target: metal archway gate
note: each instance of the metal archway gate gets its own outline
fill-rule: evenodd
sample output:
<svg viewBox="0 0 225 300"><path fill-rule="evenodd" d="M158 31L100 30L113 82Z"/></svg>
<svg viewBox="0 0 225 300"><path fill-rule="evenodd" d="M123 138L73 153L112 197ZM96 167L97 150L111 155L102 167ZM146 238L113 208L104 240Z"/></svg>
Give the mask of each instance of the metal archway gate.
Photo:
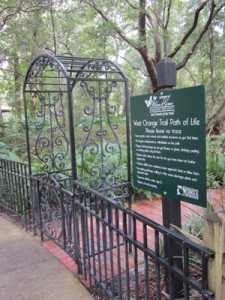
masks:
<svg viewBox="0 0 225 300"><path fill-rule="evenodd" d="M130 162L128 111L128 81L126 76L120 68L109 60L103 59L82 58L42 55L35 59L28 70L24 85L24 100L26 121L28 153L30 174L35 174L35 162L41 164L43 173L58 175L70 172L72 180L86 180L89 186L98 190L110 187L114 189L120 181L119 174L121 162L126 162L128 167L123 182L130 182ZM126 109L125 114L126 130L122 134L124 140L121 142L117 134L119 125L117 121L120 116L118 98L124 99ZM34 139L34 131L36 136Z"/></svg>
<svg viewBox="0 0 225 300"><path fill-rule="evenodd" d="M198 298L209 299L214 293L208 288L207 273L207 264L213 253L182 236L142 216L131 209L131 190L128 79L117 65L106 59L67 57L46 55L41 55L30 64L24 84L24 99L27 137L29 178L31 184L33 224L35 232L39 229L43 240L45 236L51 239L76 260L79 272L90 286L100 286L108 298L116 299L175 299L176 280L183 280L182 298L191 300L196 294ZM193 253L198 259L197 265L203 272L197 277L191 273L192 267L191 257ZM165 257L161 247L166 235L169 247L169 256ZM175 257L172 250L175 243L182 248L183 257ZM122 98L125 103L124 119L119 112ZM166 276L169 283L169 289L166 288ZM4 173L0 173L0 179L4 177Z"/></svg>

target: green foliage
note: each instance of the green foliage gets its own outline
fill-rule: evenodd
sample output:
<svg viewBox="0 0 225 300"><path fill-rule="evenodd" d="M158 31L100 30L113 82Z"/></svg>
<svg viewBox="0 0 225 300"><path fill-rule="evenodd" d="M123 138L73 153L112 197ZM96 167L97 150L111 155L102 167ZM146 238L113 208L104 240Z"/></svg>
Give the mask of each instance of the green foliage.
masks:
<svg viewBox="0 0 225 300"><path fill-rule="evenodd" d="M146 199L150 200L161 199L161 195L148 191L138 188L136 188L133 184L132 187L132 201L134 202L139 200L140 199Z"/></svg>
<svg viewBox="0 0 225 300"><path fill-rule="evenodd" d="M77 149L77 154L76 152L77 158L76 162L77 164L77 168L78 176L79 180L88 185L89 185L93 178L86 172L86 168L90 169L96 166L101 166L100 158L99 154L98 156L94 155L89 151L88 150L85 154L85 161L83 165L81 154L82 150L83 149ZM123 156L122 154L120 165L118 169L115 174L111 174L116 176L116 180L121 183L127 181L127 169L126 150L126 146L122 144L122 148ZM107 160L106 162L106 157L104 157L106 165L117 165L119 157L119 153L120 152L116 151L111 155L107 155Z"/></svg>
<svg viewBox="0 0 225 300"><path fill-rule="evenodd" d="M27 161L27 156L26 137L24 127L13 118L9 118L8 122L4 122L4 133L1 138L0 145L0 157L3 158L7 159L21 162L22 161Z"/></svg>
<svg viewBox="0 0 225 300"><path fill-rule="evenodd" d="M0 122L0 138L4 137L4 124L1 124Z"/></svg>
<svg viewBox="0 0 225 300"><path fill-rule="evenodd" d="M130 4L123 1L97 1L96 3L111 20L107 22L93 9L94 1L89 1L41 1L33 0L22 1L21 5L13 0L5 0L0 2L0 60L2 64L0 74L0 95L13 107L15 112L19 115L18 101L22 102L22 91L23 81L28 67L34 58L41 53L45 52L49 53L91 57L103 57L112 59L121 65L128 75L131 95L150 92L151 88L149 77L144 61L136 50L143 43L139 39L138 20L139 16L138 1L134 4ZM192 44L199 34L195 30L182 46L179 52L173 59L179 63L188 51L193 60L178 75L178 87L202 84L206 84L207 100L207 118L213 115L222 105L225 93L223 88L224 80L224 66L225 66L223 41L225 35L223 14L220 13L210 28L210 33L205 35L197 50L190 52ZM195 13L199 3L192 1L179 1L170 7L170 13L167 17L167 6L166 1L153 1L154 5L147 4L146 11L148 16L146 43L150 52L148 57L153 57L153 62L157 62L154 57L157 50L157 42L161 45L161 58L171 52L181 41L183 36L193 24ZM197 29L201 30L207 17L208 5L200 15ZM168 28L159 22L168 18ZM126 37L130 42L129 46L122 37ZM14 61L18 55L18 66ZM148 24L148 20L152 20L152 24ZM93 4L87 6L87 2ZM116 34L115 28L119 29ZM7 22L3 25L5 18ZM19 88L19 93L15 92Z"/></svg>
<svg viewBox="0 0 225 300"><path fill-rule="evenodd" d="M207 135L206 139L207 155L207 186L210 188L216 188L225 185L225 157L224 148L225 134L215 137L210 136L212 135Z"/></svg>
<svg viewBox="0 0 225 300"><path fill-rule="evenodd" d="M217 210L224 210L224 206L222 194L221 192L220 198L216 201L213 201L213 195L214 191L208 193L207 207L203 210L199 210L199 211L195 209L189 208L192 213L191 217L187 216L187 221L183 228L185 230L198 238L203 240L204 236L204 220L207 215L216 211Z"/></svg>
<svg viewBox="0 0 225 300"><path fill-rule="evenodd" d="M20 157L17 155L15 150L10 147L10 145L6 144L5 143L0 141L0 158L21 162L22 161Z"/></svg>

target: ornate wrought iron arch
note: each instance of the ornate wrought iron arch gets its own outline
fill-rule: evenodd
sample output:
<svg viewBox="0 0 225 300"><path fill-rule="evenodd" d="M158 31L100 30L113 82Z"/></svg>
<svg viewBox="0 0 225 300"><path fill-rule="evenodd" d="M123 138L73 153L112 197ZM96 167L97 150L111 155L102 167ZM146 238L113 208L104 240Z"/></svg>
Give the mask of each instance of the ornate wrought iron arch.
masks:
<svg viewBox="0 0 225 300"><path fill-rule="evenodd" d="M24 83L24 101L27 137L28 158L31 174L39 173L35 165L42 165L44 174L65 174L71 171L71 180L79 180L79 170L89 176L89 186L98 190L107 190L115 186L121 186L119 167L124 164L123 151L125 147L127 171L126 182L130 182L130 147L128 105L128 78L119 66L108 59L71 57L67 56L53 56L46 53L37 57L30 65ZM125 117L126 121L124 139L123 143L117 135L118 125L119 105L116 100L119 96L124 97L126 105ZM83 109L79 120L86 120L82 123L83 134L74 130L81 125L75 126L77 114L75 106L78 105L79 110L83 103ZM78 146L81 134L83 138L82 147ZM122 86L122 94L118 89L118 85Z"/></svg>

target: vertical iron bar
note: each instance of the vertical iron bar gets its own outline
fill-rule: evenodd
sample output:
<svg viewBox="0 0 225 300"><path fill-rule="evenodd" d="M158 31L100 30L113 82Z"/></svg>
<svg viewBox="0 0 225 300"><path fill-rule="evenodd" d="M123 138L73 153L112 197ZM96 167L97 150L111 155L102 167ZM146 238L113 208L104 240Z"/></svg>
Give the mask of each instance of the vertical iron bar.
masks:
<svg viewBox="0 0 225 300"><path fill-rule="evenodd" d="M73 225L73 220L72 203L69 198L68 200L66 193L64 198L63 196L63 203L62 201L64 208L64 216L65 234L66 243L70 248L72 247L73 237L72 239ZM65 180L64 183L65 185ZM63 192L62 195L64 194Z"/></svg>
<svg viewBox="0 0 225 300"><path fill-rule="evenodd" d="M13 162L13 172L15 180L15 187L14 185L15 190L14 197L15 197L16 207L17 207L16 210L18 215L22 220L21 216L22 218L20 203L19 190L18 185L18 181L19 177L18 179L17 167L17 163L15 162Z"/></svg>
<svg viewBox="0 0 225 300"><path fill-rule="evenodd" d="M114 271L114 264L113 249L114 245L113 236L113 230L110 225L112 224L112 219L113 209L111 204L108 204L107 209L108 207L108 216L109 232L109 236L110 248L109 252L110 256L110 272L111 284L111 288L113 296L115 296L115 288Z"/></svg>
<svg viewBox="0 0 225 300"><path fill-rule="evenodd" d="M10 168L11 184L11 202L13 206L13 211L18 217L18 212L17 199L15 195L17 194L16 188L15 169L14 171L15 162L11 161L10 162Z"/></svg>
<svg viewBox="0 0 225 300"><path fill-rule="evenodd" d="M126 278L127 294L127 298L130 299L130 287L129 270L129 243L126 238L127 234L128 234L127 225L127 216L126 212L123 211L123 222L124 240L125 254L126 272Z"/></svg>
<svg viewBox="0 0 225 300"><path fill-rule="evenodd" d="M22 215L23 224L24 224L25 214L24 204L24 200L22 196L21 178L20 170L20 166L17 162L16 169L16 170L18 178L18 187L19 195L20 203L20 207Z"/></svg>
<svg viewBox="0 0 225 300"><path fill-rule="evenodd" d="M96 209L94 213L92 210L92 213L90 215L90 225L91 241L91 249L92 263L93 267L92 267L94 275L95 277L97 273L96 270L96 266L95 255L96 257L95 250L95 235L94 231L96 228L96 224L94 228L93 215L94 214L96 218ZM94 198L94 201L93 206L95 210L96 207L96 198Z"/></svg>
<svg viewBox="0 0 225 300"><path fill-rule="evenodd" d="M101 157L101 183L103 188L105 185L104 179L105 175L104 164L104 153L103 138L103 134L102 136L103 130L103 122L102 107L101 90L101 83L99 80L98 85L98 93L99 111L99 121L100 133L100 145L101 151L100 149Z"/></svg>
<svg viewBox="0 0 225 300"><path fill-rule="evenodd" d="M35 194L38 194L37 187L37 180L31 179L30 180L31 188L32 204L31 202L32 212L32 219L34 234L35 236L37 233L37 221L36 221L38 217L38 205L39 201L38 200L38 196L35 196Z"/></svg>
<svg viewBox="0 0 225 300"><path fill-rule="evenodd" d="M100 229L100 223L99 218L96 218L96 222L97 236L97 253L98 259L99 275L99 281L102 282L102 275L101 258L101 246ZM97 215L99 216L99 212ZM97 199L96 201L98 201ZM98 206L98 203L97 204Z"/></svg>
<svg viewBox="0 0 225 300"><path fill-rule="evenodd" d="M46 110L48 107L49 113L49 119L50 131L49 129L50 133L50 146L51 150L50 148L51 154L50 152L51 162L51 170L55 171L55 164L53 162L54 155L54 151L53 134L53 116L52 118L53 113L51 109L52 109L51 104L51 96L50 92L47 93L48 97L48 105L46 105ZM53 109L54 111L56 110L54 109Z"/></svg>
<svg viewBox="0 0 225 300"><path fill-rule="evenodd" d="M80 213L79 215L80 209L77 202L81 203L79 202L80 193L78 192L74 194L74 198L71 198L72 204L73 225L74 231L74 240L75 246L74 244L75 249L74 254L74 258L76 262L78 265L78 274L82 274L81 256L80 249L80 236L79 227ZM77 190L77 186L73 188L75 189L73 190Z"/></svg>
<svg viewBox="0 0 225 300"><path fill-rule="evenodd" d="M24 199L25 211L26 223L27 229L29 225L29 229L31 227L30 220L30 214L29 199L27 193L27 183L28 179L26 175L26 170L27 166L25 165L23 165L22 172L23 175L22 180L23 195ZM30 196L31 198L31 195Z"/></svg>
<svg viewBox="0 0 225 300"><path fill-rule="evenodd" d="M137 248L138 247L134 246L134 264L135 280L135 289L136 299L138 300L139 296L139 285L138 278L139 280L138 273L138 253ZM137 226L136 222L137 222L136 218L134 218L132 219L133 227L133 239L135 243L137 240Z"/></svg>
<svg viewBox="0 0 225 300"><path fill-rule="evenodd" d="M89 204L89 208L90 210L91 202L91 198L90 193L87 193L87 197L85 197L85 227L87 240L87 255L88 265L88 269L91 270L91 266L90 251L90 239L89 232L88 215L90 214L89 210L86 209L88 206ZM89 281L91 287L91 276L89 272ZM87 203L88 201L88 205Z"/></svg>
<svg viewBox="0 0 225 300"><path fill-rule="evenodd" d="M7 162L8 166L8 172L9 188L9 200L7 200L11 202L9 202L9 206L11 203L12 207L12 210L16 209L14 207L14 203L12 203L12 198L11 200L12 195L13 185L12 167L12 163L9 161Z"/></svg>
<svg viewBox="0 0 225 300"><path fill-rule="evenodd" d="M156 299L159 300L161 299L161 286L160 269L160 265L157 260L155 264L156 274ZM159 233L155 228L154 234L155 232L155 252L156 258L160 256L160 246L159 237Z"/></svg>
<svg viewBox="0 0 225 300"><path fill-rule="evenodd" d="M60 195L61 211L62 224L62 228L63 244L63 248L66 249L67 245L66 237L66 233L65 218L65 209L64 204L63 193L64 192L60 191Z"/></svg>
<svg viewBox="0 0 225 300"><path fill-rule="evenodd" d="M66 79L67 83L67 87L68 105L68 110L69 126L70 140L71 158L72 173L72 177L73 181L77 179L77 175L76 158L75 140L74 121L73 103L72 90L71 92L70 81L70 77L67 77ZM73 188L75 187L73 184ZM73 189L73 193L75 192Z"/></svg>
<svg viewBox="0 0 225 300"><path fill-rule="evenodd" d="M115 257L117 257L118 275L119 294L119 299L122 299L122 285L121 268L121 256L120 247L121 249L120 242L119 225L119 212L118 208L115 208L115 218L116 240L117 244L116 242L117 256Z"/></svg>
<svg viewBox="0 0 225 300"><path fill-rule="evenodd" d="M127 180L129 184L128 187L128 194L129 192L128 201L128 206L130 209L132 204L131 185L131 160L130 137L130 116L129 111L130 113L129 102L129 96L128 83L128 79L126 79L125 82L125 89L126 109L126 134L127 154L127 175L128 179ZM132 220L131 216L128 216L128 231L129 235L132 235ZM133 245L129 244L129 251L131 254L132 250L132 246Z"/></svg>
<svg viewBox="0 0 225 300"><path fill-rule="evenodd" d="M125 89L126 107L126 133L127 155L127 167L128 175L127 173L128 178L128 182L131 183L131 165L130 154L131 156L130 149L130 126L129 122L130 118L129 113L129 98L128 83L128 79L126 79L125 82ZM129 199L128 207L130 208L131 206L131 196ZM131 195L131 188L129 184L129 195Z"/></svg>
<svg viewBox="0 0 225 300"><path fill-rule="evenodd" d="M83 197L81 204L81 223L82 241L83 255L83 259L84 265L86 264L87 250L87 239L85 227L85 212L84 208L86 207L86 191L83 190L82 192L83 196L82 199ZM84 269L84 275L86 281L87 279L87 272L85 267Z"/></svg>
<svg viewBox="0 0 225 300"><path fill-rule="evenodd" d="M9 191L10 195L10 204L12 205L12 209L14 213L16 211L15 206L15 202L12 196L12 195L14 191L14 179L12 167L12 163L13 162L9 161L9 173L10 189Z"/></svg>
<svg viewBox="0 0 225 300"><path fill-rule="evenodd" d="M172 272L169 272L169 292L170 300L174 300L175 299L174 290L174 276ZM169 253L167 254L169 254L168 261L171 267L173 266L173 241L170 237L166 237L168 238Z"/></svg>
<svg viewBox="0 0 225 300"><path fill-rule="evenodd" d="M22 191L21 182L20 166L17 162L16 169L16 170L18 178L18 189L19 193L20 205L22 213L22 218L24 224L24 205L22 195L21 189Z"/></svg>
<svg viewBox="0 0 225 300"><path fill-rule="evenodd" d="M23 202L23 208L24 212L25 224L27 230L28 228L27 212L27 207L25 206L27 206L25 194L25 190L24 185L25 185L24 180L24 167L26 166L21 164L20 166L21 182L21 186L20 188L22 196Z"/></svg>
<svg viewBox="0 0 225 300"><path fill-rule="evenodd" d="M29 136L29 130L28 113L26 97L25 89L26 85L26 80L25 80L23 88L24 107L25 122L26 126L26 141L27 149L28 161L29 175L30 177L32 173L31 162L31 154L30 152L31 150Z"/></svg>
<svg viewBox="0 0 225 300"><path fill-rule="evenodd" d="M184 246L183 250L183 254L184 274L185 276L189 276L189 250L188 248ZM185 300L189 300L189 286L185 281L184 283L184 296Z"/></svg>
<svg viewBox="0 0 225 300"><path fill-rule="evenodd" d="M150 298L149 291L149 271L148 260L149 262L148 256L145 252L144 254L144 266L145 282L145 298L146 300ZM148 248L148 244L147 225L145 224L143 224L143 243L144 249L146 249Z"/></svg>
<svg viewBox="0 0 225 300"><path fill-rule="evenodd" d="M6 161L4 161L3 165L4 163L4 191L6 191L7 190L8 192L7 181L7 172ZM7 202L6 196L4 193L4 199L5 197L4 204L8 203Z"/></svg>
<svg viewBox="0 0 225 300"><path fill-rule="evenodd" d="M5 193L6 200L5 202L7 205L9 209L9 203L10 205L9 201L10 185L9 170L9 162L7 161L5 161L5 171L6 169L5 176L5 186L7 194L7 196Z"/></svg>
<svg viewBox="0 0 225 300"><path fill-rule="evenodd" d="M103 249L104 265L104 269L105 277L104 279L107 287L108 282L107 265L107 237L106 226L104 221L106 217L106 205L102 199L101 202L101 213L102 229L102 233Z"/></svg>
<svg viewBox="0 0 225 300"><path fill-rule="evenodd" d="M15 200L16 209L17 215L21 218L22 215L21 214L20 209L21 211L20 205L20 201L18 185L18 176L16 168L17 163L15 162L13 162L13 169L14 185L14 196L13 196Z"/></svg>
<svg viewBox="0 0 225 300"><path fill-rule="evenodd" d="M202 256L202 288L204 289L208 288L208 262L206 258ZM202 299L208 299L208 297L205 297L203 294L204 298Z"/></svg>
<svg viewBox="0 0 225 300"><path fill-rule="evenodd" d="M30 175L28 178L28 169L26 164L26 167L24 169L25 173L24 171L25 181L24 179L25 187L25 195L28 208L28 220L30 228L31 226L31 216L32 214L33 226L35 226L34 224L33 213L32 204L33 206L32 185L32 181ZM31 200L31 204L30 203ZM31 206L31 209L30 207Z"/></svg>
<svg viewBox="0 0 225 300"><path fill-rule="evenodd" d="M5 198L6 198L4 202L8 207L9 209L9 195L10 187L9 176L8 161L5 161L5 191L7 192L7 196L5 192Z"/></svg>
<svg viewBox="0 0 225 300"><path fill-rule="evenodd" d="M16 211L16 207L15 202L13 198L14 198L14 185L15 187L13 172L13 162L10 161L9 163L10 169L9 178L10 176L10 202L12 206L12 210L15 212Z"/></svg>
<svg viewBox="0 0 225 300"><path fill-rule="evenodd" d="M41 201L42 201L41 198L40 187L40 183L38 179L37 182L37 194L38 204L39 220L39 224L41 236L41 241L43 241L44 240L43 231L42 214Z"/></svg>

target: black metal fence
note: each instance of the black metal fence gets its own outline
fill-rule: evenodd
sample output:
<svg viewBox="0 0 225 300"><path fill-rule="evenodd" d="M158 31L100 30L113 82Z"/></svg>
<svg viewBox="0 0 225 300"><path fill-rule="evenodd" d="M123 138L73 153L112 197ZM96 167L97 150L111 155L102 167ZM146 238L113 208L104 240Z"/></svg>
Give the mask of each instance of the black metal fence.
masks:
<svg viewBox="0 0 225 300"><path fill-rule="evenodd" d="M37 225L42 233L52 239L78 262L79 271L91 287L99 285L108 297L114 299L175 299L174 293L178 281L182 281L183 288L180 292L180 299L208 299L213 296L213 292L208 289L207 274L207 264L214 254L210 251L192 242L186 238L146 218L114 200L86 187L78 182L74 182L75 195L49 182L47 184L42 180L35 178L38 211L36 213ZM176 257L173 253L173 248L176 243L182 248L182 257ZM168 242L169 252L169 257L164 257L164 240Z"/></svg>
<svg viewBox="0 0 225 300"><path fill-rule="evenodd" d="M166 228L142 216L119 202L85 186L77 181L73 183L74 187L73 192L67 190L50 176L44 179L34 176L29 179L26 174L27 165L0 159L0 177L1 187L0 206L26 220L30 220L29 204L30 200L30 189L32 197L32 221L35 232L40 231L42 239L47 237L55 242L71 256L77 262L79 271L88 286L93 288L100 287L103 295L111 299L175 299L175 292L178 282L182 282L179 299L209 299L215 294L208 287L208 261L215 256L213 252L194 243L185 237ZM173 249L174 245L180 245L182 256L174 256ZM164 242L168 243L169 254L165 258L164 247ZM31 182L31 190L28 183Z"/></svg>
<svg viewBox="0 0 225 300"><path fill-rule="evenodd" d="M0 159L0 208L1 208L9 212L13 215L21 219L21 220L26 226L26 227L31 225L31 205L30 184L30 180L28 174L28 164L4 159Z"/></svg>

